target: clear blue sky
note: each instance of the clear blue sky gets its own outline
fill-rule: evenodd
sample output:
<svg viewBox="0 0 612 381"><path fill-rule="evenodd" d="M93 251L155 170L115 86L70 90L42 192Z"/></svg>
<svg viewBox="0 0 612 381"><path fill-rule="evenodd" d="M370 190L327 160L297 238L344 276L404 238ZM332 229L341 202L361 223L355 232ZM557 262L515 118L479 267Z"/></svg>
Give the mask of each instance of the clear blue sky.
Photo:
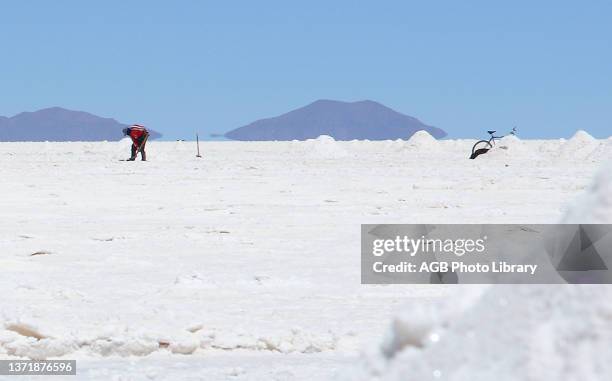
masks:
<svg viewBox="0 0 612 381"><path fill-rule="evenodd" d="M521 138L568 137L581 128L600 138L612 135L612 2L603 0L579 1L314 1L65 1L3 0L0 9L0 87L1 91L0 114L6 116L51 106L82 110L128 123L140 122L165 134L166 139L191 138L194 133L224 132L261 118L275 116L318 99L358 100L371 99L446 130L451 137L479 137L489 128L505 131L517 124Z"/></svg>

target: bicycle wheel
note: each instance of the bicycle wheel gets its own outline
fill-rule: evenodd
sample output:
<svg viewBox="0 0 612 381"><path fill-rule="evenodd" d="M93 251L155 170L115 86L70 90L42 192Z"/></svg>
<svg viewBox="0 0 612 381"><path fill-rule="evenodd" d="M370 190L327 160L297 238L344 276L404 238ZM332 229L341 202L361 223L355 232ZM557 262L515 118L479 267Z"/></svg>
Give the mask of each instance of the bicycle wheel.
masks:
<svg viewBox="0 0 612 381"><path fill-rule="evenodd" d="M470 158L470 159L474 159L480 155L488 152L492 147L491 143L489 141L485 140L480 140L474 144Z"/></svg>

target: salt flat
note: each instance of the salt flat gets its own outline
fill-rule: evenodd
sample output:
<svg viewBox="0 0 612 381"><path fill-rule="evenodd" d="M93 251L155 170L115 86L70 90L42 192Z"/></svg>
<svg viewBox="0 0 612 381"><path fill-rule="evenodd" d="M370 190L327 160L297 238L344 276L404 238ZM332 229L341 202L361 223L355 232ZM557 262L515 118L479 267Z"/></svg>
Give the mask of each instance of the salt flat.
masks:
<svg viewBox="0 0 612 381"><path fill-rule="evenodd" d="M136 378L171 379L175 360L205 377L238 379L273 377L292 379L331 378L349 368L363 349L379 344L395 309L409 301L437 298L446 294L445 286L360 286L360 223L554 223L591 182L594 174L612 154L612 140L595 140L581 133L567 141L522 141L507 138L497 149L475 160L467 160L473 140L432 141L420 134L409 141L339 142L324 138L305 142L202 142L203 158L197 159L193 142L149 142L147 162L123 162L129 153L129 142L73 143L0 143L0 295L0 357L75 358L85 364L82 378L107 379L110 374L126 374ZM230 366L222 371L209 365L211 357ZM136 364L145 364L151 375L138 375ZM173 366L156 368L157 359Z"/></svg>

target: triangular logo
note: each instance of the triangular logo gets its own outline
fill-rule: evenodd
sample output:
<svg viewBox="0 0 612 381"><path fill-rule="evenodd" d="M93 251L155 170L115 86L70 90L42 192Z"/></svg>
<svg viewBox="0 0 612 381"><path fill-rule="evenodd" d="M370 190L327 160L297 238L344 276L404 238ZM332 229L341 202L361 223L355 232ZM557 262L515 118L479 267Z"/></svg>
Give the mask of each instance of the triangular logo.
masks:
<svg viewBox="0 0 612 381"><path fill-rule="evenodd" d="M578 271L601 270L609 270L593 244L594 243L589 237L581 225L580 225L573 238L557 268L560 271Z"/></svg>

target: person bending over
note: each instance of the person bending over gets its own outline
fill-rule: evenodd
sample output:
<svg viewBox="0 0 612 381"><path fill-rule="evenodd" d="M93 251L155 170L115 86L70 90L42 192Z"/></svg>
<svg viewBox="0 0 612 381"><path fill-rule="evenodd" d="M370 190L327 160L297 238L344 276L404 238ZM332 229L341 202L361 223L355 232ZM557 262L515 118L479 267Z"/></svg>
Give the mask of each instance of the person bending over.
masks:
<svg viewBox="0 0 612 381"><path fill-rule="evenodd" d="M145 148L147 140L149 133L147 129L141 125L135 124L125 129L124 128L123 132L125 136L130 136L132 143L131 152L131 156L127 161L134 161L139 151L141 153L142 161L146 161L146 155Z"/></svg>

